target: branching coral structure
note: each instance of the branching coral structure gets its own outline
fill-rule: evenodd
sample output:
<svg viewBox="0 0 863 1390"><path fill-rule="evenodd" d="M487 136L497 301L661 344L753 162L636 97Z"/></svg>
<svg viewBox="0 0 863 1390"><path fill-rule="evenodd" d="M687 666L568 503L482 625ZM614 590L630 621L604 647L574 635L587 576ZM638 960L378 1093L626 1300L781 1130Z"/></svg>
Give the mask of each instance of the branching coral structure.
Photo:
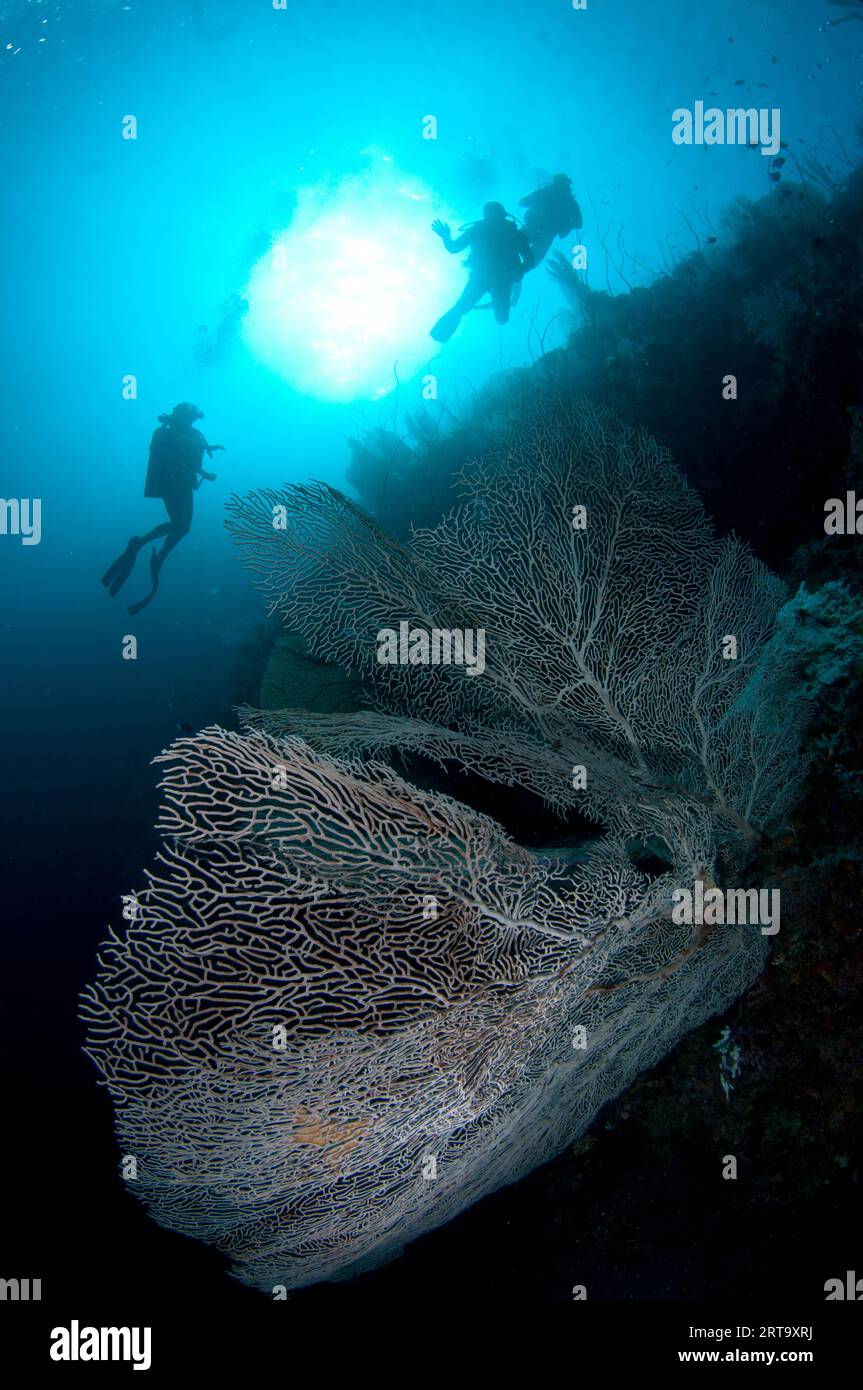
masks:
<svg viewBox="0 0 863 1390"><path fill-rule="evenodd" d="M673 862L692 856L681 826L699 814L710 839L752 841L782 824L806 769L800 746L808 706L798 686L775 661L764 671L765 647L788 595L783 584L737 538L716 539L699 500L667 455L647 434L623 427L602 407L543 396L522 403L497 445L463 475L464 505L435 529L415 532L409 547L390 540L347 497L324 485L258 492L232 502L231 530L275 612L307 638L316 655L362 673L382 714L328 720L291 711L273 717L272 728L301 735L336 756L414 745L504 783L518 782L561 810L572 807L619 834L656 834ZM472 680L459 665L379 664L374 634L403 621L416 628L485 632L485 671ZM573 786L575 765L586 768L585 786Z"/></svg>
<svg viewBox="0 0 863 1390"><path fill-rule="evenodd" d="M322 486L257 493L233 503L233 532L271 601L318 655L363 673L378 708L344 716L246 710L241 734L210 727L163 753L162 852L121 933L112 932L82 1003L88 1050L112 1093L121 1145L138 1159L135 1189L161 1224L218 1245L242 1280L265 1292L354 1274L394 1255L407 1242L551 1157L584 1132L600 1107L692 1027L728 1005L761 969L767 945L756 925L681 926L671 914L674 889L741 871L759 838L782 824L802 778L806 701L770 645L785 592L739 541L715 539L698 501L660 448L595 407L548 401L507 426L498 449L466 472L463 508L407 546L390 541L349 500ZM383 760L399 748L461 765L501 785L520 784L563 812L574 808L597 823L597 837L577 864L530 854L481 813L439 793L416 789ZM381 665L375 635L404 621L419 627L485 630L487 666L472 678L459 666ZM666 868L649 876L634 863L633 846L648 847Z"/></svg>

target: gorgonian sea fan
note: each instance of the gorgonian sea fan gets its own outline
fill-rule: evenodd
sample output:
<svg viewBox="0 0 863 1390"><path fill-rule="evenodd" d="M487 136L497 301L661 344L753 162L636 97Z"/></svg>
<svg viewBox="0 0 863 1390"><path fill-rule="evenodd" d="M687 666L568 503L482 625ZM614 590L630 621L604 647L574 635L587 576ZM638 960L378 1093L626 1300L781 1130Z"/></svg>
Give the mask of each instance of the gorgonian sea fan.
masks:
<svg viewBox="0 0 863 1390"><path fill-rule="evenodd" d="M232 504L234 534L273 602L318 654L364 672L378 708L346 717L245 710L242 734L210 727L164 753L163 848L130 922L103 947L97 980L83 996L88 1048L112 1093L122 1146L139 1159L135 1188L162 1224L217 1244L243 1280L264 1291L352 1274L394 1254L404 1243L555 1154L585 1130L600 1107L693 1026L727 1005L759 971L767 947L756 926L689 929L671 920L673 889L741 869L761 833L780 824L799 787L804 704L768 644L785 591L738 540L716 540L695 497L661 449L598 409L545 400L519 420L465 478L466 505L406 547L389 540L344 496L322 487L253 494ZM563 812L572 807L597 821L597 837L576 863L550 861L515 844L493 820L448 797L415 788L383 761L394 750L417 752L535 792ZM487 672L470 680L457 668L380 667L374 635L404 618L416 625L486 629ZM633 846L648 847L667 867L651 878L633 863ZM587 507L587 529L572 528L573 506ZM737 659L722 656L727 635L737 637ZM573 786L574 764L586 768L586 785Z"/></svg>
<svg viewBox="0 0 863 1390"><path fill-rule="evenodd" d="M390 539L346 497L324 484L258 491L230 503L232 533L274 611L307 638L315 655L361 672L379 710L396 719L319 717L291 711L274 721L280 732L295 732L335 755L384 751L389 727L392 747L424 743L494 781L517 781L560 809L570 807L621 833L662 833L666 795L703 811L720 842L751 841L782 823L799 790L806 760L797 756L807 707L792 682L775 669L762 699L746 698L754 680L763 683L762 658L779 610L788 597L785 587L737 537L716 538L699 500L665 452L646 432L627 429L600 407L539 397L463 477L464 503L438 527L415 532L409 547ZM467 679L459 666L379 665L374 634L402 620L421 628L485 630L487 666L481 678ZM572 788L572 765L587 766L587 787ZM585 506L589 524L581 531L572 526L573 507ZM723 637L735 637L737 656L724 658ZM287 511L287 529L273 527L275 507ZM677 856L673 814L668 853Z"/></svg>

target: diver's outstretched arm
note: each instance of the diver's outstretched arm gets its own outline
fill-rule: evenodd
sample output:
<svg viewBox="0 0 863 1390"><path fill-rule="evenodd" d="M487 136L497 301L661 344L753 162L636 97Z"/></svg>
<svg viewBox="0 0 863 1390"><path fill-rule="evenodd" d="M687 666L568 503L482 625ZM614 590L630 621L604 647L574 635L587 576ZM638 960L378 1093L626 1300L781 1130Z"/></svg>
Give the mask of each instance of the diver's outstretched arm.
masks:
<svg viewBox="0 0 863 1390"><path fill-rule="evenodd" d="M452 254L456 253L469 245L470 241L469 233L463 233L460 237L453 239L448 224L437 218L432 224L432 229L441 239L447 251Z"/></svg>

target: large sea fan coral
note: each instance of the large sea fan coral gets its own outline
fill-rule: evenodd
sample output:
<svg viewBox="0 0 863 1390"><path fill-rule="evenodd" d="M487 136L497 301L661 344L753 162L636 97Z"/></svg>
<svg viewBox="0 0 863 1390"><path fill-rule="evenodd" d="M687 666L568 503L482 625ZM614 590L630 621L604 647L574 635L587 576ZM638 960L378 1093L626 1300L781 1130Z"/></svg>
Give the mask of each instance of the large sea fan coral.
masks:
<svg viewBox="0 0 863 1390"><path fill-rule="evenodd" d="M463 477L464 503L435 529L415 532L409 547L391 540L345 496L324 485L255 492L231 503L231 530L275 612L306 636L316 655L361 672L389 721L373 716L325 720L293 710L273 718L272 728L299 734L338 756L382 749L415 746L458 761L494 781L518 782L559 808L573 807L619 833L656 833L674 861L679 855L679 816L702 806L712 836L750 841L781 824L798 791L805 762L798 753L806 706L797 687L773 668L768 689L760 665L779 610L788 597L785 587L737 538L716 539L700 501L663 450L644 432L626 429L602 408L542 397L520 410L498 441ZM400 621L426 628L485 630L486 670L471 680L460 666L380 665L376 659L375 633ZM572 766L587 768L586 787L572 787ZM587 523L581 530L572 525L574 508L584 507ZM755 681L760 698L746 698Z"/></svg>
<svg viewBox="0 0 863 1390"><path fill-rule="evenodd" d="M209 728L164 753L163 853L122 934L112 933L83 1004L89 1048L113 1095L122 1145L139 1159L136 1189L161 1223L218 1244L246 1282L266 1291L357 1272L558 1151L586 1128L601 1105L668 1050L681 1033L728 1004L759 970L766 947L756 925L694 930L671 921L673 889L740 868L761 833L779 823L800 783L803 704L769 644L784 590L738 541L716 541L695 498L657 445L592 409L542 402L469 477L467 506L407 547L389 541L345 498L323 487L256 494L234 504L235 533L277 606L321 655L361 669L375 689L379 710L344 717L246 711L243 734ZM551 862L518 846L490 819L449 798L413 787L380 759L396 747L459 763L498 783L520 783L563 811L574 806L602 827L578 863ZM487 630L487 671L470 679L458 668L381 667L375 660L375 632L399 622ZM667 870L651 878L632 863L633 843L661 855ZM586 529L572 527L573 507L586 507Z"/></svg>

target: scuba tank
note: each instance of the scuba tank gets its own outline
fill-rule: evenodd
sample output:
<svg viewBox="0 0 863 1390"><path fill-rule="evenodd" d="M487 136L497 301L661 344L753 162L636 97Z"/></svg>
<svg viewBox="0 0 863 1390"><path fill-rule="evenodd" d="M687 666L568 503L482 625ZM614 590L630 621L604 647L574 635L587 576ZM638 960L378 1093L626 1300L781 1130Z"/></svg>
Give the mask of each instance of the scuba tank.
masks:
<svg viewBox="0 0 863 1390"><path fill-rule="evenodd" d="M197 485L197 473L200 468L204 453L210 450L201 432L196 429L187 429L180 431L163 423L154 433L151 439L144 493L145 497L162 499L179 487L188 486L194 489Z"/></svg>

